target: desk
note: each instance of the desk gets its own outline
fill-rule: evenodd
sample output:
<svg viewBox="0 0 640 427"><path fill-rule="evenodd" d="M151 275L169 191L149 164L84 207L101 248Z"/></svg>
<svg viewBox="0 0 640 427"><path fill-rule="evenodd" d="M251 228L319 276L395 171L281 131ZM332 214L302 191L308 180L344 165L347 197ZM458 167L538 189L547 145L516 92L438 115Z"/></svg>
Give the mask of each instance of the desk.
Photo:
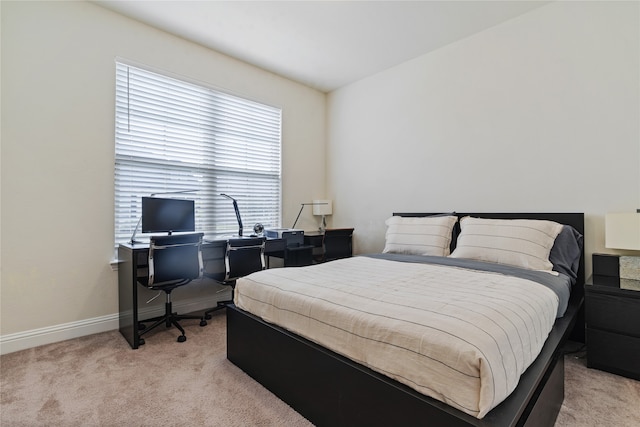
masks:
<svg viewBox="0 0 640 427"><path fill-rule="evenodd" d="M314 231L312 232L305 232L304 237L304 244L313 246L314 247L319 247L321 248L323 244L324 232Z"/></svg>
<svg viewBox="0 0 640 427"><path fill-rule="evenodd" d="M139 321L138 312L138 285L138 279L148 276L148 243L142 243L130 244L119 244L118 253L119 321L119 330L129 343L133 349L137 349L139 345L139 339L137 331ZM227 239L219 240L204 240L202 247L203 262L205 265L205 272L212 273L224 271L224 261ZM276 256L284 252L285 242L281 239L267 239L265 245L265 256Z"/></svg>
<svg viewBox="0 0 640 427"><path fill-rule="evenodd" d="M301 233L282 234L282 239L284 242L283 250L279 251L273 251L267 255L282 258L284 267L292 267L307 266L312 264L314 247L306 243L306 234L299 232ZM267 257L267 268L269 268L269 257Z"/></svg>
<svg viewBox="0 0 640 427"><path fill-rule="evenodd" d="M313 262L318 262L322 260L324 256L324 250L323 245L324 233L319 231L312 231L304 234L304 244L312 247L312 258Z"/></svg>
<svg viewBox="0 0 640 427"><path fill-rule="evenodd" d="M317 231L304 234L304 244L313 247L313 258L318 262L322 262L328 259L334 259L348 257L352 256L352 240L353 228L339 228L337 229L328 229L331 233L327 240L330 239L331 243L325 242L325 233ZM328 256L326 251L331 252Z"/></svg>

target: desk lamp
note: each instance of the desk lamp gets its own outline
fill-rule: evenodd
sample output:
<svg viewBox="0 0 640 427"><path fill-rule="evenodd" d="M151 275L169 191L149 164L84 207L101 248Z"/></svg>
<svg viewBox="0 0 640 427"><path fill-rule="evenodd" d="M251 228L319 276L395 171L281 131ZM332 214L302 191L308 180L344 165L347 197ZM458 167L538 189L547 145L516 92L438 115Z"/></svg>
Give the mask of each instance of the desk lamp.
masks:
<svg viewBox="0 0 640 427"><path fill-rule="evenodd" d="M622 249L640 251L640 208L634 213L607 213L605 217L605 248ZM620 279L627 279L640 280L640 257L636 256L620 256Z"/></svg>
<svg viewBox="0 0 640 427"><path fill-rule="evenodd" d="M301 207L295 220L291 228L291 229L295 229L295 227L302 212L304 208L304 206L311 205L313 206L313 213L315 216L316 209L316 205L324 205L329 204L329 212L331 209L331 201L321 200L315 200L311 203L301 203ZM331 213L330 211L329 214Z"/></svg>
<svg viewBox="0 0 640 427"><path fill-rule="evenodd" d="M232 200L234 209L239 227L238 236L241 237L243 236L243 226L240 214L237 203L237 201L233 198L227 195L228 194L221 193L220 196L222 196L231 200Z"/></svg>
<svg viewBox="0 0 640 427"><path fill-rule="evenodd" d="M324 232L326 228L326 215L332 215L332 200L313 200L313 216L322 216L321 224L319 228L320 232Z"/></svg>

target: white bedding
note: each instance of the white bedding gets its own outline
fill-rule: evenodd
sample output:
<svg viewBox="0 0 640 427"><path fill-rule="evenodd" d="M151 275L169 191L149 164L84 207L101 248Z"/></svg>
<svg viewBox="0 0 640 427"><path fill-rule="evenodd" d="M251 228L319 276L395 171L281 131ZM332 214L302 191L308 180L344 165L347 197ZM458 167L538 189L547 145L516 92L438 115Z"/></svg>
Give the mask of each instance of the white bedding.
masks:
<svg viewBox="0 0 640 427"><path fill-rule="evenodd" d="M308 267L271 269L252 274L237 281L234 297L236 306L319 344L471 415L480 418L506 398L516 387L520 376L538 355L555 321L558 299L553 291L535 282L500 274L445 266L399 262L365 257L354 257Z"/></svg>

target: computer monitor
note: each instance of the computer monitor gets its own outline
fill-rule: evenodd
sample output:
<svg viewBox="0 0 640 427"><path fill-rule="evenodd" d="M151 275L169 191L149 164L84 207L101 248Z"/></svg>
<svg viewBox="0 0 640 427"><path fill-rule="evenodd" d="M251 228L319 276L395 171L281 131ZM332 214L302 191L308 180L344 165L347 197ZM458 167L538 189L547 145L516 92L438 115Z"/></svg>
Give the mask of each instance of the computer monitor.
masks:
<svg viewBox="0 0 640 427"><path fill-rule="evenodd" d="M150 197L142 197L142 233L160 233L166 232L170 234L173 232L191 232L195 231L195 205L193 200Z"/></svg>

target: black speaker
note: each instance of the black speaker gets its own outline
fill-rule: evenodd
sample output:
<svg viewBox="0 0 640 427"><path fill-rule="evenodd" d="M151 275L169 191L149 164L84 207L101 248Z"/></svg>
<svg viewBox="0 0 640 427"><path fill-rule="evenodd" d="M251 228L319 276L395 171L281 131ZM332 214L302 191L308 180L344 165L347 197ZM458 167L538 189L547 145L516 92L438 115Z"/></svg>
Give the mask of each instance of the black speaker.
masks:
<svg viewBox="0 0 640 427"><path fill-rule="evenodd" d="M605 254L598 254L594 253L592 256L593 270L593 280L594 284L619 287L620 282L619 255Z"/></svg>
<svg viewBox="0 0 640 427"><path fill-rule="evenodd" d="M619 277L619 255L605 254L598 254L594 253L592 256L593 270L593 274L600 276Z"/></svg>

